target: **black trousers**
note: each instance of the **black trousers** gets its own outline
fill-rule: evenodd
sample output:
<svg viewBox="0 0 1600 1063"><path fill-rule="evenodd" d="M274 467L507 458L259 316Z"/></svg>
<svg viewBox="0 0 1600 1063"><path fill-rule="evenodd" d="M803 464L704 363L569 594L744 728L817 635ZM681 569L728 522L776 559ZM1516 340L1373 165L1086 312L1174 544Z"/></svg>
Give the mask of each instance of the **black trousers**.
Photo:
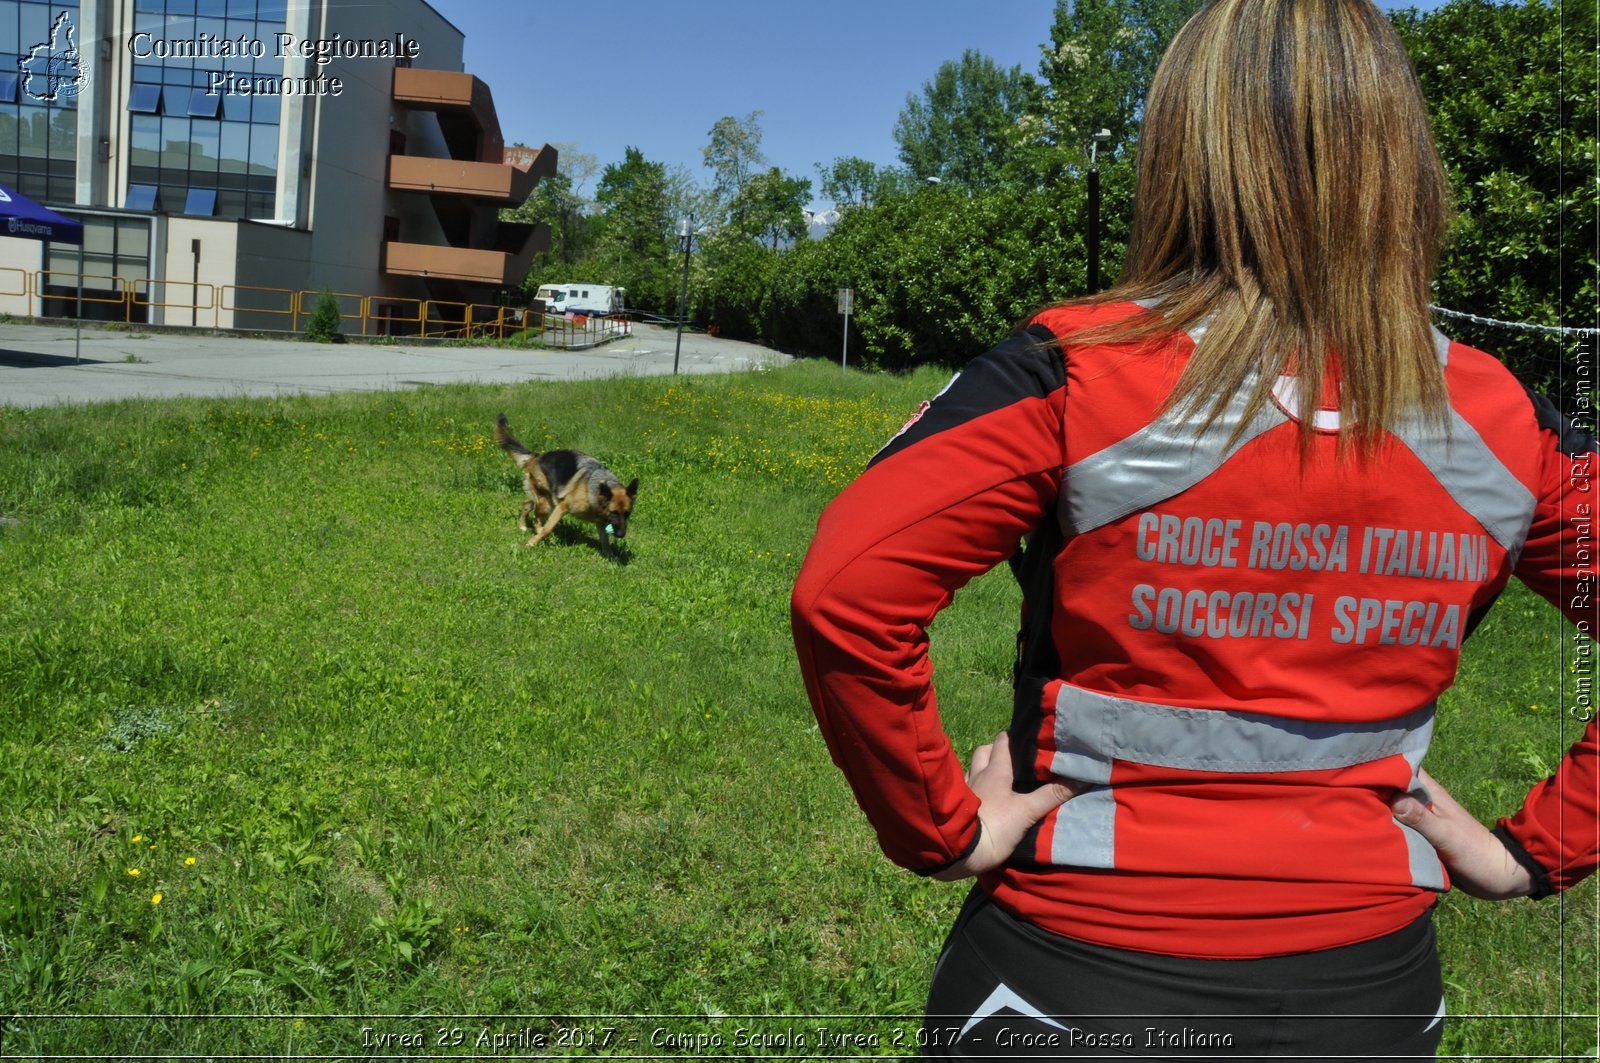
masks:
<svg viewBox="0 0 1600 1063"><path fill-rule="evenodd" d="M1433 1059L1443 1032L1443 991L1431 914L1384 938L1331 950L1255 960L1207 960L1165 956L1094 946L1051 934L998 908L981 887L974 887L955 924L934 973L923 1031L923 1054L934 1059L1057 1058L1232 1060L1281 1057L1332 1061Z"/></svg>

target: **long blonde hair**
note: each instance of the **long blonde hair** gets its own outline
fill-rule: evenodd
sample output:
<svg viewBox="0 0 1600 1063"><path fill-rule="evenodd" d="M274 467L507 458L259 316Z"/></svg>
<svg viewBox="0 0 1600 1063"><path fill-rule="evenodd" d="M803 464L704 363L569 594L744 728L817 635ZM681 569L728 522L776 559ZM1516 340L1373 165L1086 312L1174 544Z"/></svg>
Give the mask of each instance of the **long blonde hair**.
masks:
<svg viewBox="0 0 1600 1063"><path fill-rule="evenodd" d="M1245 419L1255 414L1281 373L1292 374L1309 407L1332 364L1337 369L1343 441L1364 451L1402 417L1443 415L1447 401L1428 311L1430 284L1450 217L1449 192L1414 71L1394 28L1369 0L1212 0L1179 31L1157 70L1143 119L1135 216L1124 273L1115 289L1093 300L1158 299L1156 311L1124 332L1148 334L1209 323L1167 406L1203 409L1213 419L1256 369L1260 371ZM1313 428L1302 418L1302 448L1309 446Z"/></svg>

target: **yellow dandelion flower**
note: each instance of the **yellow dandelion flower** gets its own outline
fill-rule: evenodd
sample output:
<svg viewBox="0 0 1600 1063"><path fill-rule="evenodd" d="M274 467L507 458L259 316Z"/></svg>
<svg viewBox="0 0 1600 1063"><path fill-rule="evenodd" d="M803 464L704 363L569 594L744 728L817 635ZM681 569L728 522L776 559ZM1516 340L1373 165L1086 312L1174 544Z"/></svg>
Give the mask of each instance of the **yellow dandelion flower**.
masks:
<svg viewBox="0 0 1600 1063"><path fill-rule="evenodd" d="M193 866L196 862L196 858L192 856L186 858L184 862L186 866Z"/></svg>
<svg viewBox="0 0 1600 1063"><path fill-rule="evenodd" d="M151 900L151 905L158 905L163 901L164 893L158 892L152 895Z"/></svg>
<svg viewBox="0 0 1600 1063"><path fill-rule="evenodd" d="M128 876L133 877L138 877L141 873L141 869L137 868L130 868L127 872Z"/></svg>
<svg viewBox="0 0 1600 1063"><path fill-rule="evenodd" d="M143 836L142 834L136 835L131 839L131 843L135 844L139 843L143 841Z"/></svg>

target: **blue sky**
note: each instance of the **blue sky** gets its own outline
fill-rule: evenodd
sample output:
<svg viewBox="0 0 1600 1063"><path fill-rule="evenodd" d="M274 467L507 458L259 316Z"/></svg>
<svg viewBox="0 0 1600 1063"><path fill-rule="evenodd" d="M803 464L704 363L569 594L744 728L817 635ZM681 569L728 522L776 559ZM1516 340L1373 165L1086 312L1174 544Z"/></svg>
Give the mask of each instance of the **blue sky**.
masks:
<svg viewBox="0 0 1600 1063"><path fill-rule="evenodd" d="M941 0L810 0L804 5L775 4L764 0L629 0L583 5L465 0L432 0L435 8L466 34L466 66L490 84L507 141L570 143L597 156L601 165L621 161L626 146L638 147L649 160L688 167L700 183L710 183L700 153L717 118L761 110L762 146L770 164L817 183L814 164L853 154L884 165L898 161L891 130L907 96L933 77L940 63L974 47L1007 67L1020 63L1030 73L1037 72L1040 46L1047 40L1055 0L1001 0L982 5ZM603 13L583 25L581 18L558 15L563 6Z"/></svg>
<svg viewBox="0 0 1600 1063"><path fill-rule="evenodd" d="M649 160L688 168L698 183L710 183L700 153L717 118L761 110L762 147L770 164L818 184L815 164L853 154L884 165L898 162L892 128L908 96L932 78L941 63L976 48L1007 68L1017 64L1035 75L1053 17L1054 0L811 0L800 6L763 0L610 0L594 4L512 0L431 0L435 8L466 35L466 68L491 86L506 141L566 143L596 156L601 166L621 161L626 146L638 147Z"/></svg>

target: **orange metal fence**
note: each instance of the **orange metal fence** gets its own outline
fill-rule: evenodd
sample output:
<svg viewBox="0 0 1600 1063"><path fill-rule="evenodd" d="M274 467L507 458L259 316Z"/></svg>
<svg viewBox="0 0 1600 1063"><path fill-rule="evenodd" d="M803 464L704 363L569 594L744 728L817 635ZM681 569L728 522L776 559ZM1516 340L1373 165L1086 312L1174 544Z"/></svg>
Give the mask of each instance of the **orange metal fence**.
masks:
<svg viewBox="0 0 1600 1063"><path fill-rule="evenodd" d="M72 271L36 270L30 277L32 295L38 298L42 315L46 302L53 300L74 304L74 309L82 309L76 304L85 303L122 305L126 309L130 288L124 279L112 275L82 274ZM48 278L70 278L70 282L53 282ZM109 281L109 294L106 286L90 282ZM61 316L75 316L65 311ZM127 320L125 309L122 320Z"/></svg>
<svg viewBox="0 0 1600 1063"><path fill-rule="evenodd" d="M470 303L440 300L427 300L423 305L422 337L464 337L468 334Z"/></svg>
<svg viewBox="0 0 1600 1063"><path fill-rule="evenodd" d="M218 290L218 311L232 313L264 314L291 318L289 331L294 331L293 324L297 307L296 294L293 290L239 285L223 285ZM247 301L263 303L272 305L240 305L241 297ZM229 302L229 292L233 297L233 302ZM232 326L238 327L236 320Z"/></svg>
<svg viewBox="0 0 1600 1063"><path fill-rule="evenodd" d="M341 321L358 323L361 336L419 336L427 338L505 338L534 333L547 344L566 347L587 346L630 332L627 319L536 314L527 309L497 305L334 292ZM155 308L163 311L164 324L261 330L260 324L240 325L238 315L264 315L283 324L282 331L301 332L323 292L154 278L127 279L111 275L82 274L81 302L116 307L108 313L113 320L147 322ZM75 272L0 267L0 296L27 298L30 316L37 297L43 314L45 302L63 304L61 316L70 318L78 307L80 275ZM7 284L7 275L14 275L15 288Z"/></svg>
<svg viewBox="0 0 1600 1063"><path fill-rule="evenodd" d="M419 334L423 332L426 319L426 300L402 297L367 297L367 321L364 325L364 333L369 324L375 330L374 335L393 336Z"/></svg>
<svg viewBox="0 0 1600 1063"><path fill-rule="evenodd" d="M0 296L10 296L25 297L29 295L29 285L27 271L14 267L2 267L0 271L0 275L15 275L19 283L19 290L14 291L7 288L0 289Z"/></svg>
<svg viewBox="0 0 1600 1063"><path fill-rule="evenodd" d="M200 326L202 311L209 316L208 326L215 327L217 323L216 302L216 287L208 283L189 281L169 281L157 278L141 278L128 284L127 293L128 312L125 320L131 320L134 307L148 308L155 307L174 311L186 309L191 312L190 326ZM175 288L180 291L187 289L192 295L191 301L178 301L165 298ZM203 290L205 303L199 300Z"/></svg>

